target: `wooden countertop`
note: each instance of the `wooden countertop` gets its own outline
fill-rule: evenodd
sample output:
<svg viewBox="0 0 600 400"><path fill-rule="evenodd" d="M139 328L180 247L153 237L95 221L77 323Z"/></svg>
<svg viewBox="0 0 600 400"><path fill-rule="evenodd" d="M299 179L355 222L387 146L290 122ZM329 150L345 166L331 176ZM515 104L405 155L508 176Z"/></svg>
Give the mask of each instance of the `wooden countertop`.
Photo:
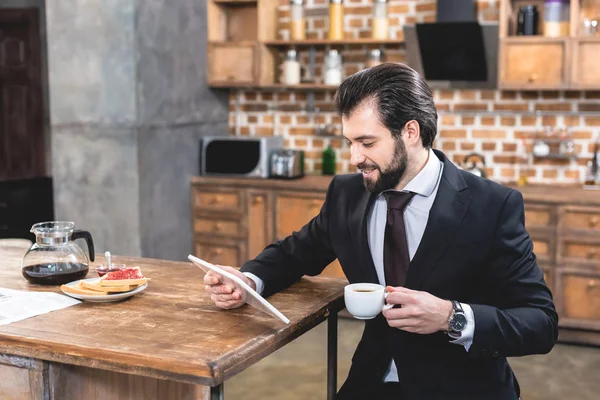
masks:
<svg viewBox="0 0 600 400"><path fill-rule="evenodd" d="M77 305L0 327L0 353L151 377L210 386L217 385L268 355L324 320L331 310L340 310L344 308L343 292L346 280L334 278L305 278L285 291L270 297L269 301L292 321L288 325L248 305L235 310L221 310L214 306L204 291L203 272L191 263L115 256L114 261L132 266L139 265L144 275L150 279L148 288L144 292L121 302L99 304L83 302ZM20 290L61 292L58 286L39 286L28 283L21 275L20 264L24 251L0 250L0 287ZM89 278L97 276L93 268L105 260L100 256L90 266Z"/></svg>
<svg viewBox="0 0 600 400"><path fill-rule="evenodd" d="M274 179L242 178L212 177L196 176L191 178L192 185L218 185L227 187L248 188L246 187L271 189L278 190L286 190L320 192L326 191L329 183L333 177L329 176L308 175L302 178L290 180ZM512 187L520 191L523 195L526 201L532 201L553 204L557 204L566 203L574 205L583 205L600 206L600 190L584 190L581 185L550 185L534 184L522 187L509 184L508 186Z"/></svg>

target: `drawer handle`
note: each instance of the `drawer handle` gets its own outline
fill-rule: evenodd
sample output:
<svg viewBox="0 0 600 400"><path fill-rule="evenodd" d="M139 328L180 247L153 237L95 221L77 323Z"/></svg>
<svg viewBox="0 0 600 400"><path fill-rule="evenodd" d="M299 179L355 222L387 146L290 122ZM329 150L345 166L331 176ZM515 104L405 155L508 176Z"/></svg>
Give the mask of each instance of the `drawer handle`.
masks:
<svg viewBox="0 0 600 400"><path fill-rule="evenodd" d="M597 249L593 248L589 250L587 255L589 259L591 259L595 258L596 254L596 250Z"/></svg>
<svg viewBox="0 0 600 400"><path fill-rule="evenodd" d="M531 83L535 82L538 78L539 77L538 74L532 73L534 74L531 74L528 80Z"/></svg>
<svg viewBox="0 0 600 400"><path fill-rule="evenodd" d="M218 248L214 250L211 253L211 255L215 256L219 256L223 253L223 249L222 248Z"/></svg>
<svg viewBox="0 0 600 400"><path fill-rule="evenodd" d="M253 201L253 204L256 205L260 205L264 203L264 200L262 196L258 197L255 197Z"/></svg>
<svg viewBox="0 0 600 400"><path fill-rule="evenodd" d="M597 285L597 284L596 280L589 280L587 286L588 290L594 289Z"/></svg>
<svg viewBox="0 0 600 400"><path fill-rule="evenodd" d="M591 228L595 228L598 224L599 220L598 216L595 216L590 219L590 224L589 224Z"/></svg>
<svg viewBox="0 0 600 400"><path fill-rule="evenodd" d="M8 206L8 204L3 202L0 202L0 208L7 208Z"/></svg>
<svg viewBox="0 0 600 400"><path fill-rule="evenodd" d="M313 200L312 202L311 200L310 207L312 208L316 208L321 206L321 201L317 200Z"/></svg>
<svg viewBox="0 0 600 400"><path fill-rule="evenodd" d="M215 204L219 203L223 200L223 196L219 195L212 197L210 201L210 204Z"/></svg>
<svg viewBox="0 0 600 400"><path fill-rule="evenodd" d="M213 227L213 231L218 232L222 230L223 226L221 223L215 223Z"/></svg>

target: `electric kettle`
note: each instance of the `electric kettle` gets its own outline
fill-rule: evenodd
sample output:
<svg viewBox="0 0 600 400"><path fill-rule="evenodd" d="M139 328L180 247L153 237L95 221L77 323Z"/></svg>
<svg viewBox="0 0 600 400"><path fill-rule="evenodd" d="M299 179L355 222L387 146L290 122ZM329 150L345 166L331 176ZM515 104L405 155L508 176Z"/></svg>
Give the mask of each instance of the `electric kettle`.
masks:
<svg viewBox="0 0 600 400"><path fill-rule="evenodd" d="M465 170L470 172L479 177L486 178L487 176L485 170L485 159L483 155L478 153L469 153L464 159L462 163L462 168ZM481 166L477 164L477 160L481 161ZM470 166L466 166L468 162L472 162ZM471 161L472 157L476 159L475 161Z"/></svg>

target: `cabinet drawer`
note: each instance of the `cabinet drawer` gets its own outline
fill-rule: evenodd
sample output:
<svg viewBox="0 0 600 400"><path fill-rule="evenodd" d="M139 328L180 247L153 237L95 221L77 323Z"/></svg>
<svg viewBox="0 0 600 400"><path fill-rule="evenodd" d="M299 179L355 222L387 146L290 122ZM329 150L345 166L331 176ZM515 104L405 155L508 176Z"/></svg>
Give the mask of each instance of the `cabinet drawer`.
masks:
<svg viewBox="0 0 600 400"><path fill-rule="evenodd" d="M560 216L559 229L564 230L569 230L574 229L587 231L587 233L594 234L600 234L600 209L589 207L565 207L561 209Z"/></svg>
<svg viewBox="0 0 600 400"><path fill-rule="evenodd" d="M600 323L600 273L586 273L567 271L560 271L560 284L562 308L561 313L564 318L569 320L564 322L571 325L575 322L581 322L583 327L587 323Z"/></svg>
<svg viewBox="0 0 600 400"><path fill-rule="evenodd" d="M525 222L527 230L538 228L546 228L550 226L555 224L553 216L554 215L553 208L543 205L539 205L535 204L531 205L525 204Z"/></svg>
<svg viewBox="0 0 600 400"><path fill-rule="evenodd" d="M532 233L531 238L534 246L533 250L537 258L541 260L551 262L553 259L554 252L553 249L553 242L552 238L543 236L537 236Z"/></svg>
<svg viewBox="0 0 600 400"><path fill-rule="evenodd" d="M208 234L230 236L238 237L243 235L244 231L240 220L229 220L205 218L196 218L194 221L194 232L201 234Z"/></svg>
<svg viewBox="0 0 600 400"><path fill-rule="evenodd" d="M566 86L567 76L566 70L567 41L562 39L540 42L520 38L514 41L506 39L502 45L500 75L500 86L505 88L509 87L525 89L544 88L557 88Z"/></svg>
<svg viewBox="0 0 600 400"><path fill-rule="evenodd" d="M244 245L241 243L226 243L210 242L197 239L195 245L195 255L202 259L217 265L231 266L235 268L241 267L245 257Z"/></svg>
<svg viewBox="0 0 600 400"><path fill-rule="evenodd" d="M204 190L201 188L197 188L194 192L194 204L197 211L205 210L220 211L228 211L243 212L242 193L234 191L226 191Z"/></svg>
<svg viewBox="0 0 600 400"><path fill-rule="evenodd" d="M565 237L561 239L559 251L559 261L564 262L589 263L600 267L600 240L592 240L580 238L575 238Z"/></svg>

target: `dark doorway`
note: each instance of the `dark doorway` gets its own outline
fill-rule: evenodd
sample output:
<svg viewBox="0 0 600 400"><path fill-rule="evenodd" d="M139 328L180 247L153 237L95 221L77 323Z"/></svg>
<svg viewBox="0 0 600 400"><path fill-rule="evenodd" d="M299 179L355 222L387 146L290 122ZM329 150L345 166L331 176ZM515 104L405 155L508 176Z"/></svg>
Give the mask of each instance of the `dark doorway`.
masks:
<svg viewBox="0 0 600 400"><path fill-rule="evenodd" d="M33 8L22 9L0 9L0 181L41 177L46 175L45 142L43 125L41 53L41 40L39 28L39 11Z"/></svg>
<svg viewBox="0 0 600 400"><path fill-rule="evenodd" d="M54 219L52 182L46 169L46 140L44 132L44 101L42 89L42 41L40 33L40 10L35 8L0 8L0 238L33 238L29 231L33 223Z"/></svg>

